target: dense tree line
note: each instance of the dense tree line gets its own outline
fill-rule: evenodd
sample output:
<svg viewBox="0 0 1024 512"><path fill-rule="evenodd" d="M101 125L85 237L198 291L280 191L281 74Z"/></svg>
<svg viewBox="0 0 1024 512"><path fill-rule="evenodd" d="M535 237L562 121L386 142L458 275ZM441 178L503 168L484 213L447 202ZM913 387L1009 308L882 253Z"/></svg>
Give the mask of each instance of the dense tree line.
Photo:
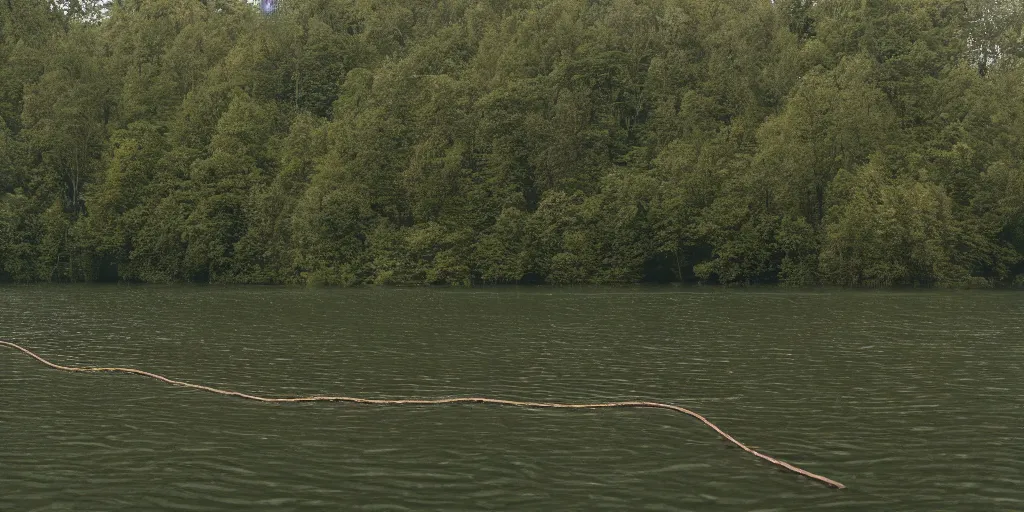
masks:
<svg viewBox="0 0 1024 512"><path fill-rule="evenodd" d="M113 2L4 0L0 13L0 281L107 281L263 283L583 283L692 281L850 286L1024 284L1024 8L1020 0L282 0L270 16L241 0L118 0Z"/></svg>

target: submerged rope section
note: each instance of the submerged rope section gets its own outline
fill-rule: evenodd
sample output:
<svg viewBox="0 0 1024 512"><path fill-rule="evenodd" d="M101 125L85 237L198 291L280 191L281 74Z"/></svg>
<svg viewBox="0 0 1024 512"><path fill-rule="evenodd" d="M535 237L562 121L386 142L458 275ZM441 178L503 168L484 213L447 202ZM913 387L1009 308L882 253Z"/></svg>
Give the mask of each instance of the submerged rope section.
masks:
<svg viewBox="0 0 1024 512"><path fill-rule="evenodd" d="M722 430L703 416L686 408L664 403L644 401L629 401L575 404L548 402L531 402L479 397L465 397L434 399L376 399L340 396L264 397L175 380L153 373L133 368L113 367L73 367L56 364L17 344L0 340L1 345L20 351L49 367L59 370L71 372L114 372L140 375L152 378L172 385L191 388L218 394L237 397L262 402L304 402L327 401L377 405L434 405L460 403L484 403L532 408L581 409L614 408L650 408L665 409L685 414L697 419L715 431L725 439L749 454L793 472L837 489L845 489L844 485L832 479L807 471L785 462L759 452L742 443Z"/></svg>

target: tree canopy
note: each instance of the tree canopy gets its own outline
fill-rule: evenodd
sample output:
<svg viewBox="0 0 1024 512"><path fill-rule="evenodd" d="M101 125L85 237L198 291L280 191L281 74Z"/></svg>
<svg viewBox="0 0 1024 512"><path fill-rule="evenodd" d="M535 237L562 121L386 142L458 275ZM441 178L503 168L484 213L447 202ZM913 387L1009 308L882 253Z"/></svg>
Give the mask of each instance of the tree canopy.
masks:
<svg viewBox="0 0 1024 512"><path fill-rule="evenodd" d="M925 285L1024 285L1024 2L1016 0L280 0L272 3L235 0L4 1L0 9L0 281L97 281L378 284L706 282L863 286Z"/></svg>

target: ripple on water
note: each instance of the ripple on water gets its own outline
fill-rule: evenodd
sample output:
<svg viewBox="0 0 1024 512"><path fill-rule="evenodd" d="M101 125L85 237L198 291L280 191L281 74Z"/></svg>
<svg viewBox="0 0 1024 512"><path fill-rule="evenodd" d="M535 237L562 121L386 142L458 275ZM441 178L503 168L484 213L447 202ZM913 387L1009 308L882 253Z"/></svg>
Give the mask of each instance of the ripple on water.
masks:
<svg viewBox="0 0 1024 512"><path fill-rule="evenodd" d="M389 398L485 395L525 400L574 402L649 399L690 406L754 448L845 483L850 489L837 493L749 457L688 416L655 410L552 411L471 405L395 408L338 404L259 404L198 392L128 375L77 375L50 371L13 352L0 353L0 509L207 510L268 508L337 510L624 509L673 510L1024 510L1024 394L1019 377L1024 361L1024 328L1012 320L1022 311L1016 295L992 293L933 293L677 292L663 289L446 291L430 290L327 290L161 287L17 287L0 292L0 334L64 364L133 366L194 382L269 395L338 394Z"/></svg>

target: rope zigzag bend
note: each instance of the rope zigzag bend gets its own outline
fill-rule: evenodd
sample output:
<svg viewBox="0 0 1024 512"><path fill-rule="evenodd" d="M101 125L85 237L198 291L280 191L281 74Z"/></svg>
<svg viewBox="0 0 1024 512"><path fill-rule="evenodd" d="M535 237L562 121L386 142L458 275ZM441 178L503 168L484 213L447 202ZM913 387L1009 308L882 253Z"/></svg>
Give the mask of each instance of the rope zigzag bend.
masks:
<svg viewBox="0 0 1024 512"><path fill-rule="evenodd" d="M77 367L65 366L54 363L21 346L11 342L0 340L0 345L8 347L22 352L51 368L69 372L112 372L134 374L149 377L171 385L196 389L213 393L269 403L328 401L375 405L435 405L461 403L482 403L533 408L582 409L613 408L653 408L670 410L688 415L700 421L737 447L754 456L792 472L837 489L845 489L844 485L834 480L805 470L752 449L725 432L702 415L685 408L665 403L644 401L627 401L577 404L548 402L530 402L481 397L464 397L433 399L377 399L341 396L271 397L265 397L175 380L153 373L133 368L113 367Z"/></svg>

